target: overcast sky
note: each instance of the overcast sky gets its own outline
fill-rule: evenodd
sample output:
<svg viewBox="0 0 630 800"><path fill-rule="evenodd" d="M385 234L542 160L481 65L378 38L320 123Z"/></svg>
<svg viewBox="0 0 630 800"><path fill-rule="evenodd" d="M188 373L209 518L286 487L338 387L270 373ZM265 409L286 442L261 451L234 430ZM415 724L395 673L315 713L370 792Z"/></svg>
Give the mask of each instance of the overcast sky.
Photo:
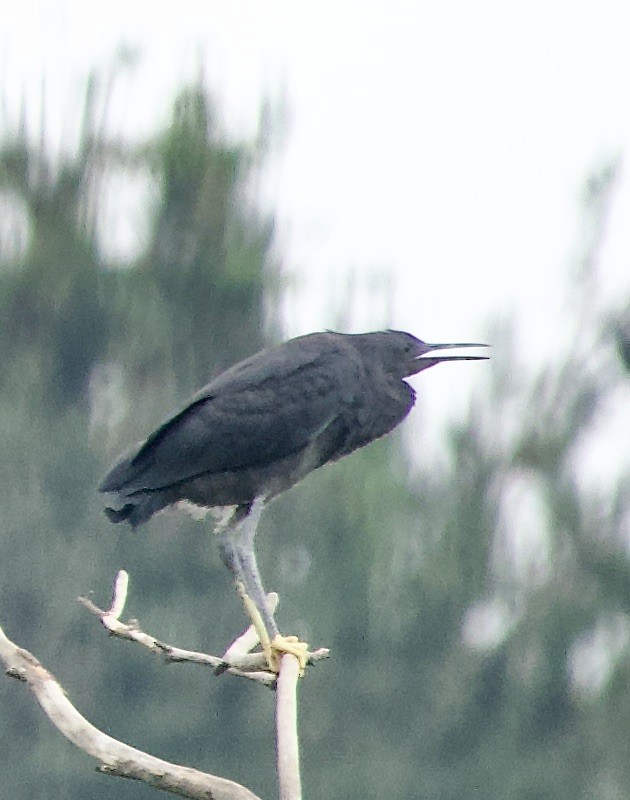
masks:
<svg viewBox="0 0 630 800"><path fill-rule="evenodd" d="M567 273L579 236L579 196L586 175L604 162L626 152L630 134L628 7L622 0L530 0L526 4L491 0L432 2L323 0L315 4L291 0L182 0L174 6L135 0L94 5L83 0L22 0L3 21L0 56L3 91L10 110L25 97L30 118L36 126L41 113L42 76L45 80L47 133L55 146L72 142L87 71L111 62L117 44L138 47L140 64L121 79L111 109L112 128L129 136L143 136L166 120L173 91L203 66L231 130L244 135L253 132L262 95L285 103L287 128L263 189L279 220L278 245L296 287L284 307L288 334L295 334L336 325L341 314L349 331L389 326L410 330L429 341L476 340L487 335L487 319L517 308L521 345L537 359L544 358L558 335ZM630 292L630 181L623 175L604 252L604 293L618 302ZM128 201L122 219L110 221L122 247L133 247L141 212ZM432 382L456 389L461 377L445 367ZM358 286L357 302L347 308L342 292L349 279ZM474 383L480 365L459 366Z"/></svg>

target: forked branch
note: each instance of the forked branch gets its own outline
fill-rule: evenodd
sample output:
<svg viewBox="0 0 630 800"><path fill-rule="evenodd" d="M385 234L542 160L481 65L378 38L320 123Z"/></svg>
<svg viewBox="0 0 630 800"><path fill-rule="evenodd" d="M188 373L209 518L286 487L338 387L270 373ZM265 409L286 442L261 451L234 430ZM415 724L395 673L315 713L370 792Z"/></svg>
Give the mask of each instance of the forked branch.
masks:
<svg viewBox="0 0 630 800"><path fill-rule="evenodd" d="M98 770L106 774L138 780L159 789L182 797L207 800L260 800L252 792L237 783L193 769L161 760L112 738L95 727L77 711L58 682L32 654L13 643L0 628L0 656L8 675L26 683L45 713L62 734L82 750L99 762ZM301 800L297 727L297 706L296 701L299 666L295 656L286 655L282 658L279 675L269 672L264 654L249 652L260 643L252 625L237 638L221 657L173 647L142 631L135 619L123 624L120 620L128 592L128 574L122 569L115 578L111 606L105 610L98 608L90 599L78 598L97 617L112 636L133 641L154 652L162 654L169 662L191 662L213 667L218 674L226 671L276 688L276 733L280 800ZM309 661L314 662L328 656L329 650L322 648L309 654ZM278 600L277 595L271 593L267 599L274 610Z"/></svg>
<svg viewBox="0 0 630 800"><path fill-rule="evenodd" d="M243 677L271 686L275 685L278 675L269 671L264 652L249 652L260 643L254 625L249 626L228 648L221 657L197 651L185 650L161 641L141 629L137 620L132 619L125 623L119 621L126 602L129 578L125 570L120 570L114 581L112 599L109 609L104 610L95 605L91 599L79 596L79 601L92 613L97 616L111 635L117 638L133 641L151 651L162 655L170 663L190 662L213 667L219 674L226 671L236 676ZM330 651L326 648L321 648L308 653L308 663L313 663L329 657ZM267 596L267 601L273 613L278 603L278 595L270 592Z"/></svg>

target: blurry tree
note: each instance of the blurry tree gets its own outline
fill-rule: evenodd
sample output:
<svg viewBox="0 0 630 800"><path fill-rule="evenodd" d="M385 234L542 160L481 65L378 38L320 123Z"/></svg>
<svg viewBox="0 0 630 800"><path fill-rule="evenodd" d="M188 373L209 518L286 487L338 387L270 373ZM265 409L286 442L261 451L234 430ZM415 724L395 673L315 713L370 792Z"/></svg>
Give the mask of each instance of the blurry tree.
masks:
<svg viewBox="0 0 630 800"><path fill-rule="evenodd" d="M449 460L428 465L402 431L316 474L272 505L259 535L260 562L267 585L281 592L281 627L333 648L333 660L310 671L303 685L303 756L307 793L356 798L621 798L630 786L627 641L630 574L627 552L628 481L599 496L585 486L579 464L589 457L589 437L618 398L628 374L628 310L598 307L597 257L613 185L610 170L588 183L581 255L570 303L574 322L563 362L548 362L538 374L521 359L509 325L496 326L489 391L474 401L469 419L446 432ZM99 82L90 82L79 149L54 161L23 125L0 144L0 198L24 226L17 248L0 239L0 427L4 449L0 470L2 519L0 605L6 630L45 661L89 718L118 737L163 757L235 778L263 796L274 797L271 698L254 688L184 667L166 669L145 654L101 636L73 599L91 587L104 595L118 566L133 576L128 609L151 631L180 646L219 651L244 621L204 526L165 514L135 536L107 525L94 487L120 444L141 437L215 371L265 344L279 268L271 256L272 220L259 210L253 188L266 152L267 131L254 143L234 143L221 134L217 113L201 84L183 87L175 101L170 126L141 148L108 141L94 121ZM17 768L3 778L4 794L16 799L48 796L116 798L150 796L150 790L92 775L82 757L50 731L14 684L2 689L1 753ZM152 189L148 240L138 257L113 269L106 261L96 233L107 175L145 172Z"/></svg>
<svg viewBox="0 0 630 800"><path fill-rule="evenodd" d="M259 349L264 343L263 281L276 267L270 254L272 223L257 207L252 189L264 155L266 131L254 143L234 143L221 135L210 99L201 83L183 88L175 100L170 126L142 147L127 148L106 138L94 106L106 103L99 79L93 75L88 84L78 151L51 159L43 136L34 138L23 121L0 146L0 193L21 232L5 227L0 246L0 390L0 423L5 443L0 493L3 516L1 604L8 622L41 657L56 664L68 685L83 686L82 710L127 738L179 761L193 761L197 746L216 772L232 773L242 751L200 745L206 719L220 713L206 696L207 680L200 692L188 692L190 672L183 679L156 666L157 682L139 672L141 660L128 652L103 649L75 604L76 595L91 587L105 591L117 566L131 566L140 612L152 607L155 624L179 642L220 648L244 621L202 527L174 517L153 538L120 536L104 520L95 490L109 457L127 436L141 435L142 421L154 424L215 370ZM96 781L73 754L57 755L62 749L47 730L36 736L37 714L25 717L15 695L1 733L4 756L23 764L30 781L19 771L5 791L12 797L40 796L34 763L51 763L46 783L51 795L117 797L133 789ZM110 175L145 173L152 187L153 213L147 245L133 263L109 266L98 239L99 217ZM247 736L248 709L230 702L236 689L227 683L218 696L230 713L220 714L223 736ZM222 605L236 612L222 627ZM99 694L107 686L115 687L116 698ZM171 535L173 519L180 535Z"/></svg>

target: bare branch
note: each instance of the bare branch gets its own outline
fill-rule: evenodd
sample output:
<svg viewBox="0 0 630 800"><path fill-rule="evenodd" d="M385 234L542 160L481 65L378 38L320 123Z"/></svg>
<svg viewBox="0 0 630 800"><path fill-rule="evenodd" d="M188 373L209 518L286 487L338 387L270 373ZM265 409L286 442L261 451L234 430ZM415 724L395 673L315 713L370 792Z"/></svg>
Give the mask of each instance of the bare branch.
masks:
<svg viewBox="0 0 630 800"><path fill-rule="evenodd" d="M55 679L31 653L20 648L7 638L0 627L0 658L4 663L8 675L26 683L34 695L44 712L63 735L78 747L99 762L99 770L104 773L142 781L156 788L183 797L199 800L260 800L252 792L240 785L222 778L161 760L116 740L100 731L85 719L69 701L63 689Z"/></svg>
<svg viewBox="0 0 630 800"><path fill-rule="evenodd" d="M115 578L111 604L109 609L104 610L95 605L91 599L79 596L79 601L92 613L97 616L112 636L123 639L133 641L154 652L163 654L167 661L174 663L189 662L209 666L221 673L226 671L233 675L250 679L267 686L275 686L277 674L269 671L265 656L263 652L250 653L252 649L260 643L255 627L251 625L232 643L221 657L195 651L185 650L166 643L141 630L137 621L133 619L126 623L121 622L119 618L123 611L127 595L128 583L128 574L122 569ZM330 652L327 648L321 648L308 654L309 664L328 657ZM278 594L269 592L267 600L273 613L278 603Z"/></svg>
<svg viewBox="0 0 630 800"><path fill-rule="evenodd" d="M114 581L112 599L108 615L115 619L119 619L122 613L126 601L129 582L129 576L126 570L119 570Z"/></svg>
<svg viewBox="0 0 630 800"><path fill-rule="evenodd" d="M297 685L300 674L300 666L298 660L295 656L287 654L282 656L276 689L276 726L277 748L277 766L279 786L279 800L301 800L302 795L301 790L298 735L297 730Z"/></svg>
<svg viewBox="0 0 630 800"><path fill-rule="evenodd" d="M112 635L134 641L155 652L162 652L170 662L191 662L210 666L221 672L227 670L233 674L249 678L276 688L276 724L277 766L280 800L302 800L297 725L297 685L302 673L300 663L296 656L288 653L281 657L279 674L269 671L266 655L262 652L250 653L252 649L260 643L258 633L253 624L232 643L221 658L199 652L184 650L162 642L140 630L137 621L133 620L126 624L120 622L119 618L123 610L128 586L127 572L122 571L116 576L111 606L107 611L100 610L90 599L78 598L86 607L97 616ZM322 648L308 655L308 662L313 662L328 657L329 649ZM266 597L273 614L278 602L278 594L272 593Z"/></svg>

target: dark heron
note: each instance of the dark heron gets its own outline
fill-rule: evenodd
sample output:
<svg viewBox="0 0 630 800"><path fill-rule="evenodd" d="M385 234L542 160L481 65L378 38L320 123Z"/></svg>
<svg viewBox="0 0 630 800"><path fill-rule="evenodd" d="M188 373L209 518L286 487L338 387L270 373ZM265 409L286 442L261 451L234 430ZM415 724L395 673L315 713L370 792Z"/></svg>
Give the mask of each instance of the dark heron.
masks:
<svg viewBox="0 0 630 800"><path fill-rule="evenodd" d="M224 371L196 394L186 406L120 459L103 481L99 491L111 494L106 513L112 523L129 522L134 529L168 506L184 501L197 507L224 511L224 521L217 530L221 554L257 626L271 669L277 668L276 653L292 652L303 660L306 646L296 642L295 637L280 637L273 615L268 609L253 549L254 536L263 505L319 467L337 460L388 433L406 417L415 402L415 391L404 379L442 362L485 358L481 356L433 354L441 350L484 346L475 344L428 344L404 332L390 330L363 334L317 333L295 338L278 346L266 349Z"/></svg>

